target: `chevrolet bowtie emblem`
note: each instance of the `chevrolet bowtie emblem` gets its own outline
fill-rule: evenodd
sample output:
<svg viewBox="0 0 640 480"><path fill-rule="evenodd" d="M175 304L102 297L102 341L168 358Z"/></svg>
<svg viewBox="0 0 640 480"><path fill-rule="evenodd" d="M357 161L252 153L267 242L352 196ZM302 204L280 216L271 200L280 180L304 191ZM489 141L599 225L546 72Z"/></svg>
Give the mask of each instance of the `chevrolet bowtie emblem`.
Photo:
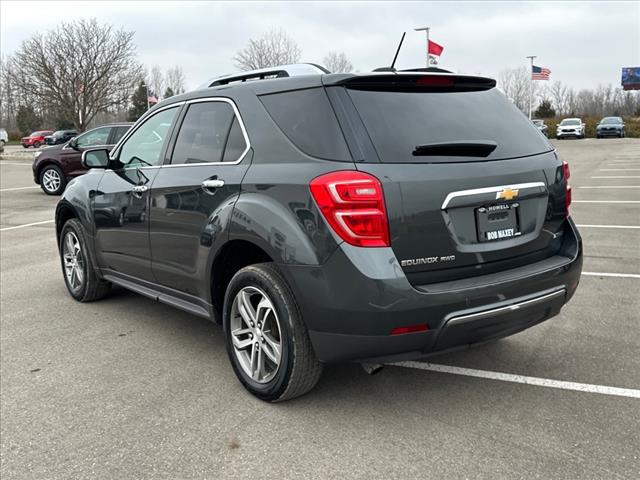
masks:
<svg viewBox="0 0 640 480"><path fill-rule="evenodd" d="M517 197L520 190L516 189L512 189L508 187L504 189L503 190L496 193L496 199L509 201Z"/></svg>

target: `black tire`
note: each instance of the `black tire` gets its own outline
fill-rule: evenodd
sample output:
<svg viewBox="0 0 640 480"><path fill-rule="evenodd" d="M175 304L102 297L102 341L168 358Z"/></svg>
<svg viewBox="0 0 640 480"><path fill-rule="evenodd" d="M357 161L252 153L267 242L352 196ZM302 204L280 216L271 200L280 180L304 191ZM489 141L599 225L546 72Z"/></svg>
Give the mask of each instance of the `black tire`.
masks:
<svg viewBox="0 0 640 480"><path fill-rule="evenodd" d="M22 144L23 148L28 149L28 145L26 145Z"/></svg>
<svg viewBox="0 0 640 480"><path fill-rule="evenodd" d="M42 144L38 141L37 141L33 143L33 147L35 148L39 148L41 145Z"/></svg>
<svg viewBox="0 0 640 480"><path fill-rule="evenodd" d="M298 306L291 290L283 276L271 262L248 266L238 271L229 283L225 296L223 312L223 324L228 355L235 374L246 389L255 396L265 401L276 402L292 399L308 392L315 386L321 375L323 366L316 357ZM234 348L231 331L232 306L238 292L247 287L253 287L265 293L273 305L279 323L281 350L280 364L271 380L265 383L260 383L254 380L243 370Z"/></svg>
<svg viewBox="0 0 640 480"><path fill-rule="evenodd" d="M40 185L45 194L52 195L60 195L63 193L67 183L66 179L61 169L55 165L51 164L42 168L39 175ZM51 182L47 180L46 175L57 176L58 182L57 184Z"/></svg>
<svg viewBox="0 0 640 480"><path fill-rule="evenodd" d="M111 287L111 283L101 279L93 267L91 260L91 253L88 249L88 245L82 224L76 219L70 219L64 225L60 235L59 248L63 277L68 290L72 297L76 300L82 302L91 302L102 298L108 294ZM72 285L66 271L65 260L65 244L68 234L73 234L78 241L80 248L77 263L83 273L83 280L77 285Z"/></svg>

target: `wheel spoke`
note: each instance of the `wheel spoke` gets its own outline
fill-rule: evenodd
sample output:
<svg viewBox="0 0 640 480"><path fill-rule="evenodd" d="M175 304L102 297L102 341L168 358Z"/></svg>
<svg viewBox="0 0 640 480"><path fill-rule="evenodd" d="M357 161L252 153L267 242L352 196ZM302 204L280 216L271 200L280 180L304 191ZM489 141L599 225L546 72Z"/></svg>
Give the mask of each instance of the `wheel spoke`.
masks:
<svg viewBox="0 0 640 480"><path fill-rule="evenodd" d="M239 308L239 312L242 318L248 326L256 321L256 313L250 301L250 294L243 290L240 295L241 296Z"/></svg>
<svg viewBox="0 0 640 480"><path fill-rule="evenodd" d="M262 346L265 354L274 364L279 365L281 357L281 347L279 343L272 338L268 332L263 332L263 337L265 341Z"/></svg>
<svg viewBox="0 0 640 480"><path fill-rule="evenodd" d="M66 238L67 250L69 254L74 255L75 251L74 250L73 240L71 234L67 234Z"/></svg>
<svg viewBox="0 0 640 480"><path fill-rule="evenodd" d="M264 353L262 349L259 345L255 352L257 357L255 374L254 379L260 381L264 376Z"/></svg>
<svg viewBox="0 0 640 480"><path fill-rule="evenodd" d="M244 349L253 344L254 340L250 337L242 339L239 337L247 335L252 333L252 329L237 329L232 332L232 340L235 347L240 350Z"/></svg>

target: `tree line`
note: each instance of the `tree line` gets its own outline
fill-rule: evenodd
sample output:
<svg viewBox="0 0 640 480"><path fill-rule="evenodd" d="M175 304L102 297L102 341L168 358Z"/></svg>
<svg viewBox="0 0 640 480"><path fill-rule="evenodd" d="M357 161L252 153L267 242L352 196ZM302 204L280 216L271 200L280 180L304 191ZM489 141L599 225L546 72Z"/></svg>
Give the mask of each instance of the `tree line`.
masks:
<svg viewBox="0 0 640 480"><path fill-rule="evenodd" d="M610 85L600 85L593 89L583 89L577 90L559 81L548 82L533 81L533 100L534 116L538 118L549 118L559 116L593 117L614 116L640 117L640 91L626 91L621 88ZM498 86L504 93L523 112L528 113L529 103L530 75L530 69L524 66L518 68L502 70L498 78Z"/></svg>
<svg viewBox="0 0 640 480"><path fill-rule="evenodd" d="M0 60L0 126L14 132L14 137L41 128L74 128L82 132L90 126L111 121L136 120L148 109L150 96L160 100L185 92L186 80L180 65L164 69L157 65L147 70L138 60L133 33L93 19L62 23L50 32L36 34L24 41L14 53ZM534 96L538 116L574 115L595 116L609 115L640 116L640 94L608 86L578 90L557 81L543 87L534 81ZM302 55L301 47L282 29L273 29L251 40L231 58L237 68L244 71L300 62ZM530 71L527 67L501 71L497 84L521 111L528 111ZM355 68L344 52L331 51L323 59L324 66L333 73L351 72Z"/></svg>

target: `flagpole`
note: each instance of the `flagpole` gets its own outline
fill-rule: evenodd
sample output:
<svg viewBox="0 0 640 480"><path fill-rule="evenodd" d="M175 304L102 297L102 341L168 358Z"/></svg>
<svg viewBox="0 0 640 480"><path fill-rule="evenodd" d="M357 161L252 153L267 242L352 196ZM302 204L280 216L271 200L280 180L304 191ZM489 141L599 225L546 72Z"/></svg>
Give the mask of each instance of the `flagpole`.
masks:
<svg viewBox="0 0 640 480"><path fill-rule="evenodd" d="M426 33L426 38L427 42L426 43L427 50L426 65L428 69L430 65L429 46L429 33L430 27L423 27L421 28L415 28L414 31L425 31Z"/></svg>
<svg viewBox="0 0 640 480"><path fill-rule="evenodd" d="M531 63L529 75L530 80L529 103L529 118L531 121L532 117L532 106L533 74L533 60L537 57L535 56L527 56L526 58L530 59L530 65Z"/></svg>

